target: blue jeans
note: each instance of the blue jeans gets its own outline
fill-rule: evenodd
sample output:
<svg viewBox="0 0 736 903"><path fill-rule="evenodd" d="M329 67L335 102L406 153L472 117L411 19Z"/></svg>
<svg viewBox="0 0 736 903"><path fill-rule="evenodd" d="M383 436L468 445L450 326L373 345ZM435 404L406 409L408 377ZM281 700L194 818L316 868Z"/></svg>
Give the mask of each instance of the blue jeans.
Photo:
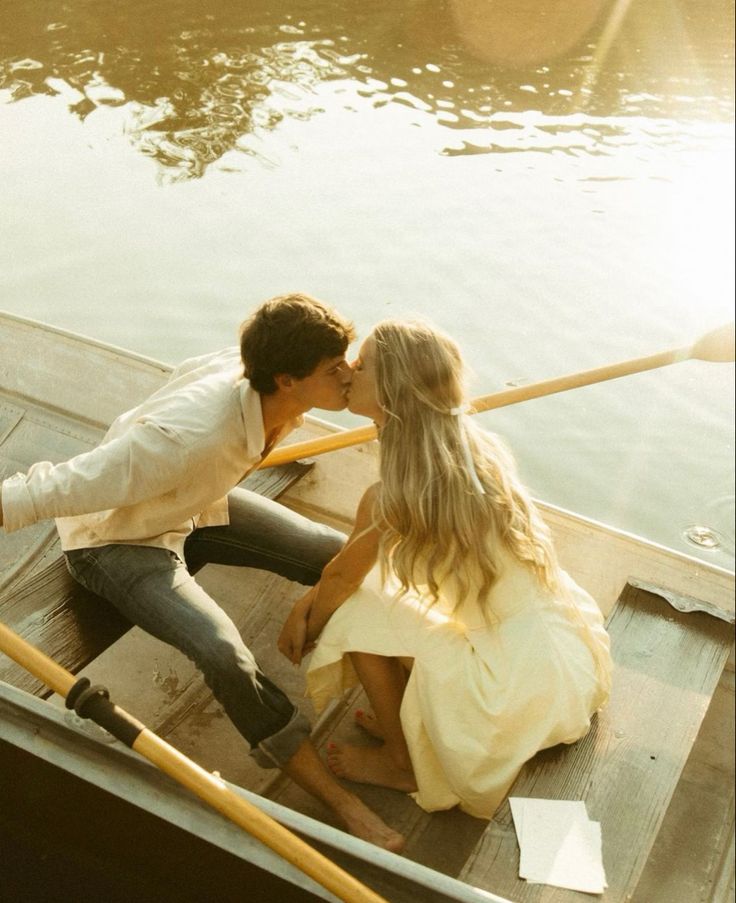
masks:
<svg viewBox="0 0 736 903"><path fill-rule="evenodd" d="M265 569L302 584L312 585L318 581L323 567L341 549L346 536L330 528L311 521L270 500L246 490L236 489L229 496L229 525L196 529L185 541L185 563L169 550L147 546L114 544L65 552L70 574L85 587L112 603L128 620L187 655L203 673L205 681L251 749L252 756L264 767L284 766L311 732L308 720L261 670L231 619L194 579L193 574L207 562Z"/></svg>

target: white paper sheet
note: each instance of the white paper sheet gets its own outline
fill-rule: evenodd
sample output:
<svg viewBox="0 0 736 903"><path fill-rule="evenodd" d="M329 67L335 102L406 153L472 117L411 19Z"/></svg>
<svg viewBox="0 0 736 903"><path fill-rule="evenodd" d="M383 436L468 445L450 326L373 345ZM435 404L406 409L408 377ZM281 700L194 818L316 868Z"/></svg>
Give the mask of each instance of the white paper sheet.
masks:
<svg viewBox="0 0 736 903"><path fill-rule="evenodd" d="M584 802L580 801L530 799L514 797L509 800L520 849L519 875L531 883L542 883L599 895L607 886L602 861L602 844L600 823L589 820Z"/></svg>

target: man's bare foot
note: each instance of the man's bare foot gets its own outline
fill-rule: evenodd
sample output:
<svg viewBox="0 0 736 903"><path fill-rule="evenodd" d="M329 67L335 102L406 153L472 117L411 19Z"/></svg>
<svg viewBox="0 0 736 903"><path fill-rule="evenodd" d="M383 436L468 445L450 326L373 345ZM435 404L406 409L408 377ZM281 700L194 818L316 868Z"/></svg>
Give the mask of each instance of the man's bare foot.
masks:
<svg viewBox="0 0 736 903"><path fill-rule="evenodd" d="M345 791L346 795L334 809L335 813L342 819L350 833L359 838L389 851L399 853L405 845L405 838L399 833L390 828L354 794Z"/></svg>
<svg viewBox="0 0 736 903"><path fill-rule="evenodd" d="M337 776L361 783L367 783L407 792L413 792L418 790L412 769L401 769L395 764L386 747L360 747L330 743L327 752L328 766Z"/></svg>
<svg viewBox="0 0 736 903"><path fill-rule="evenodd" d="M376 718L373 712L360 709L356 709L354 717L355 723L367 732L371 736L377 739L384 739L384 735L379 726Z"/></svg>
<svg viewBox="0 0 736 903"><path fill-rule="evenodd" d="M405 843L404 837L389 827L355 795L335 780L323 763L310 739L306 739L283 767L284 773L300 787L323 802L345 826L350 832L361 839L393 852L400 852Z"/></svg>

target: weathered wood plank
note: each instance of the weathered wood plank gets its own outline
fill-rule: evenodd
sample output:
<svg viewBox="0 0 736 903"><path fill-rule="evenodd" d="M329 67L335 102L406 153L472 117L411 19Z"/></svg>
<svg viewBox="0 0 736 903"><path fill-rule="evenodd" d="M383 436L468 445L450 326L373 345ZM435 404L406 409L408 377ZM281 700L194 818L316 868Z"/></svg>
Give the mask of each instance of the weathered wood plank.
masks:
<svg viewBox="0 0 736 903"><path fill-rule="evenodd" d="M19 584L14 584L0 598L0 620L72 673L76 673L129 630L132 625L103 600L81 587L69 574L62 558L58 557ZM291 485L309 471L311 464L297 463L256 472L247 478L242 485L269 498L277 498ZM0 679L36 695L46 696L50 693L43 684L0 653Z"/></svg>
<svg viewBox="0 0 736 903"><path fill-rule="evenodd" d="M244 488L271 499L277 499L311 470L313 466L313 462L297 461L289 464L252 471L240 485Z"/></svg>
<svg viewBox="0 0 736 903"><path fill-rule="evenodd" d="M632 898L632 903L672 903L676 901L708 901L712 903L733 903L736 895L717 885L727 881L725 873L729 867L733 875L734 797L734 749L736 745L734 718L734 673L725 668L698 735L696 743L681 776L645 868Z"/></svg>
<svg viewBox="0 0 736 903"><path fill-rule="evenodd" d="M31 644L45 653L73 673L77 671L126 632L132 625L101 599L80 586L67 571L63 558L59 558L4 596L0 598L0 620ZM0 653L0 679L35 695L48 696L50 691L44 684L10 659Z"/></svg>
<svg viewBox="0 0 736 903"><path fill-rule="evenodd" d="M608 623L616 667L610 704L595 718L590 734L572 747L556 747L537 755L523 770L509 795L524 797L585 800L590 818L601 822L604 860L609 887L601 899L607 903L626 900L636 886L733 643L733 627L702 613L682 614L654 594L626 586ZM497 812L459 877L465 881L521 903L568 903L591 899L588 895L525 882L518 878L519 851L508 801Z"/></svg>

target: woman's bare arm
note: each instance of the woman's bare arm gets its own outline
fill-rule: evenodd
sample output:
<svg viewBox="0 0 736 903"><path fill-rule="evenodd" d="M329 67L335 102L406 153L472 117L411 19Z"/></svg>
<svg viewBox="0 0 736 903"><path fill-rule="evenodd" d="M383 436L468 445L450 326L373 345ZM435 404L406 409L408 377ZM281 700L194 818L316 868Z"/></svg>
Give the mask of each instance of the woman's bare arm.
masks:
<svg viewBox="0 0 736 903"><path fill-rule="evenodd" d="M348 541L339 554L324 568L320 581L313 589L313 597L308 615L307 640L315 640L335 610L358 589L377 560L381 532L374 521L374 505L376 490L375 484L367 490L359 504L354 528Z"/></svg>
<svg viewBox="0 0 736 903"><path fill-rule="evenodd" d="M376 487L372 486L366 491L359 504L354 528L345 546L324 569L320 581L305 594L296 601L282 629L278 643L279 650L295 664L299 664L303 655L309 651L332 614L348 597L358 589L377 559L380 531L373 523L373 509Z"/></svg>

